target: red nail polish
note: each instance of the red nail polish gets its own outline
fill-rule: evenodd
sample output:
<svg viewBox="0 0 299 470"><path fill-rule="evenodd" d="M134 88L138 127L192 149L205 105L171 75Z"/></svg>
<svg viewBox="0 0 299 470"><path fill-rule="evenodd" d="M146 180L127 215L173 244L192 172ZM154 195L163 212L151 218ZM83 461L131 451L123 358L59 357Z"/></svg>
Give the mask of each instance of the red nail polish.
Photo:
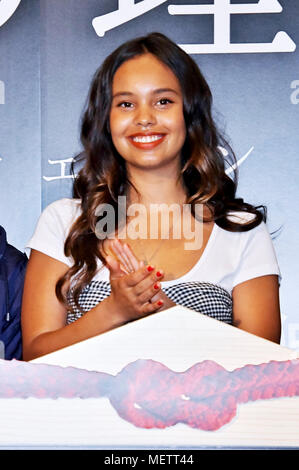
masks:
<svg viewBox="0 0 299 470"><path fill-rule="evenodd" d="M156 303L160 306L163 305L163 301L161 300L160 300Z"/></svg>
<svg viewBox="0 0 299 470"><path fill-rule="evenodd" d="M163 274L159 271L157 271L156 275L157 277L161 277L162 275Z"/></svg>
<svg viewBox="0 0 299 470"><path fill-rule="evenodd" d="M147 267L147 271L150 272L154 270L154 268L150 265L148 266Z"/></svg>
<svg viewBox="0 0 299 470"><path fill-rule="evenodd" d="M159 285L157 283L155 284L154 285L154 289L159 289Z"/></svg>

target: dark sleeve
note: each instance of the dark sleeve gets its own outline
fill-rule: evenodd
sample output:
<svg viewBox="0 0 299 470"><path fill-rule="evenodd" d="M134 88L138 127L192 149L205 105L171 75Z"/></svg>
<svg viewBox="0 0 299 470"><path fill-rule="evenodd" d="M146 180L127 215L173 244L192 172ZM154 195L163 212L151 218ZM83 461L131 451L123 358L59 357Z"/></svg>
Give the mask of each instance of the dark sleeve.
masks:
<svg viewBox="0 0 299 470"><path fill-rule="evenodd" d="M21 359L22 355L21 319L21 315L22 299L25 275L28 260L26 255L10 245L7 245L4 257L4 261L5 265L7 282L7 288L6 309L4 317L2 320L2 334L5 346L5 358L10 359L14 358Z"/></svg>

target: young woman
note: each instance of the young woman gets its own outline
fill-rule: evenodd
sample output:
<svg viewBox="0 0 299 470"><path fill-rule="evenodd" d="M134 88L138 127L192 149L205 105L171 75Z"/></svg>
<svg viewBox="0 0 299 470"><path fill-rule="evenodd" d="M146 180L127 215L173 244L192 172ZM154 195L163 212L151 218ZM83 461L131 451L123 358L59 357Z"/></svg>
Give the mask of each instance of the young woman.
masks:
<svg viewBox="0 0 299 470"><path fill-rule="evenodd" d="M84 164L75 180L73 199L63 199L50 204L43 212L28 247L31 251L25 282L22 313L23 357L28 360L118 327L125 323L179 304L276 342L280 342L279 271L271 239L266 226L265 208L252 206L236 198L236 183L227 174L225 161L221 147L229 148L217 130L212 118L212 99L210 90L195 62L184 51L162 34L154 33L123 44L107 58L94 76L82 124L81 138L84 149L76 160ZM175 224L184 213L184 207L191 207L190 230L201 235L201 243L186 250L190 237L181 232L174 238ZM169 222L168 238L163 235L163 221L152 218L153 204L179 209ZM98 208L113 208L115 216L115 232L103 226L104 214ZM136 236L138 224L142 225L143 236ZM121 216L120 201L124 201L125 217ZM145 210L135 213L136 203Z"/></svg>

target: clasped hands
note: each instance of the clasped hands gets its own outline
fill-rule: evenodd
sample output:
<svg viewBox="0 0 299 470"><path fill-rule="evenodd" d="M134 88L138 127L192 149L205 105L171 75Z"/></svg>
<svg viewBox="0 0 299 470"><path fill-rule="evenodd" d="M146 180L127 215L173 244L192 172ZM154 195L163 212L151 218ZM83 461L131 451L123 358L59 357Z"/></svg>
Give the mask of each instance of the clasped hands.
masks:
<svg viewBox="0 0 299 470"><path fill-rule="evenodd" d="M108 251L113 254L104 254L106 265L110 272L111 298L113 305L113 309L121 318L119 323L125 323L139 318L168 308L176 305L173 301L169 299L161 289L161 281L164 276L164 272L151 266L145 266L144 262L137 258L128 244L124 243L117 239L110 240L108 239L105 245L105 252Z"/></svg>

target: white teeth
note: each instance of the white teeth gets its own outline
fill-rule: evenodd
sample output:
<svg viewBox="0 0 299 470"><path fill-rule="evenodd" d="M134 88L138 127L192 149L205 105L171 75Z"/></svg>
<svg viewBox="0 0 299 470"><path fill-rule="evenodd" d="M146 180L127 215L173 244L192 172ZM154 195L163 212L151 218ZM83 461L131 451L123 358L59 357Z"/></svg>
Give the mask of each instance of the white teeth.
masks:
<svg viewBox="0 0 299 470"><path fill-rule="evenodd" d="M135 142L144 143L150 143L161 139L162 137L162 135L153 135L149 136L145 136L133 137L133 141Z"/></svg>

